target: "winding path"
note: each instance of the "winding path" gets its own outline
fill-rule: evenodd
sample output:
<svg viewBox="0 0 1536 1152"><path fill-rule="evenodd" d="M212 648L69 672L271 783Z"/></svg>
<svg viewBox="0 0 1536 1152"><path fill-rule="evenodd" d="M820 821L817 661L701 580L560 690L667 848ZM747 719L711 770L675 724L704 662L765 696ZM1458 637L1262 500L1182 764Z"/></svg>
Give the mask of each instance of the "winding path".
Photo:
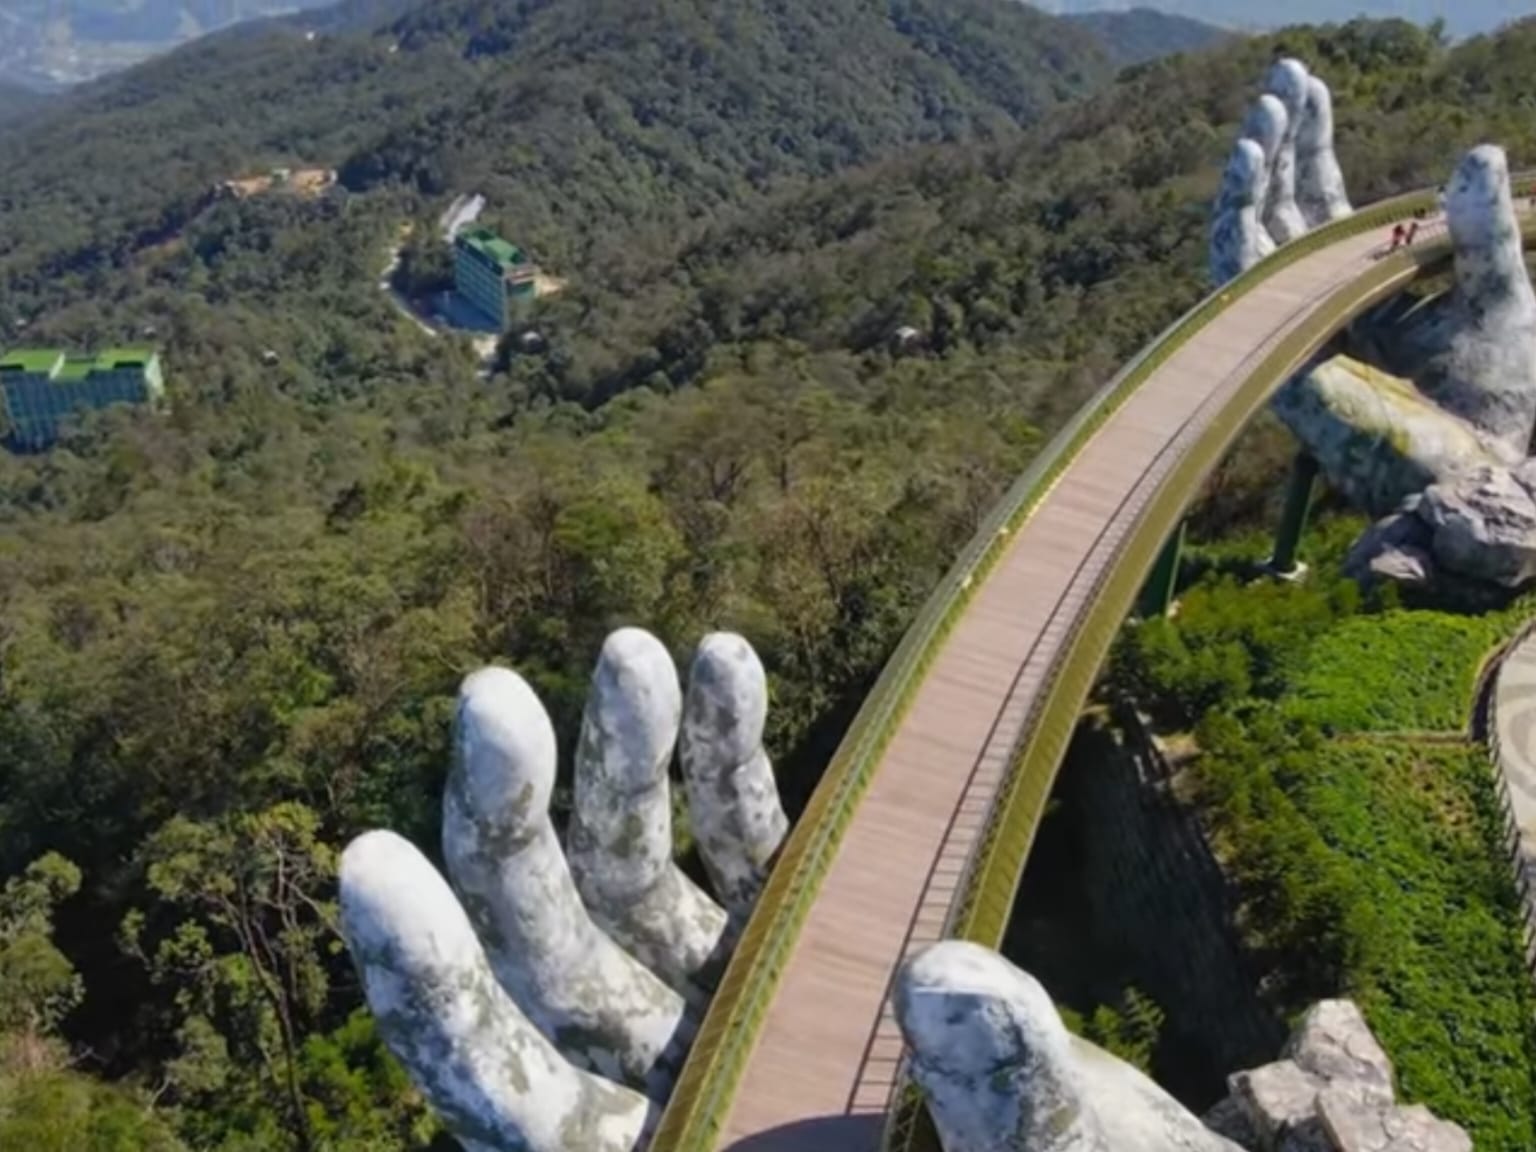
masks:
<svg viewBox="0 0 1536 1152"><path fill-rule="evenodd" d="M1077 453L1016 533L939 650L887 745L794 943L714 1145L719 1152L876 1152L897 1079L902 1046L887 1000L893 975L905 955L941 938L957 891L1009 764L1034 733L1038 701L1067 642L1087 614L1154 493L1275 348L1336 302L1335 294L1379 267L1385 230L1372 229L1323 246L1275 272L1229 304L1173 353L1127 398ZM1392 291L1419 273L1407 262Z"/></svg>
<svg viewBox="0 0 1536 1152"><path fill-rule="evenodd" d="M1502 775L1509 813L1515 831L1514 862L1526 923L1536 926L1536 623L1527 626L1511 644L1500 661L1492 689L1489 730L1493 761ZM1536 960L1536 934L1527 938L1527 960Z"/></svg>

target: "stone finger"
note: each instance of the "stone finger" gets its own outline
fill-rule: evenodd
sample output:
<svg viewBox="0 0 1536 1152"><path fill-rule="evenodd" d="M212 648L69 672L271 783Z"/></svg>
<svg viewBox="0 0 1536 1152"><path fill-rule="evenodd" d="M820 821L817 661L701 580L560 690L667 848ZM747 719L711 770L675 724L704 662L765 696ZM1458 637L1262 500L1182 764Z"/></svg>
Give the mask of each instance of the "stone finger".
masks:
<svg viewBox="0 0 1536 1152"><path fill-rule="evenodd" d="M1348 199L1343 175L1334 150L1334 129L1332 95L1328 85L1317 76L1307 76L1301 120L1296 133L1296 200L1304 221L1310 229L1353 214L1353 210Z"/></svg>
<svg viewBox="0 0 1536 1152"><path fill-rule="evenodd" d="M657 638L642 630L628 627L610 634L598 659L584 713L575 769L575 802L568 843L569 860L579 889L595 920L661 978L693 1002L703 1002L724 964L726 913L679 870L672 858L671 803L668 770L676 743L682 696L670 655Z"/></svg>
<svg viewBox="0 0 1536 1152"><path fill-rule="evenodd" d="M1236 145L1226 168L1210 241L1210 272L1214 283L1221 285L1236 277L1274 250L1274 243L1260 222L1257 204L1267 176L1262 146L1254 140L1243 138Z"/></svg>
<svg viewBox="0 0 1536 1152"><path fill-rule="evenodd" d="M731 633L712 633L701 641L691 666L684 708L680 753L692 827L711 883L737 925L744 921L761 890L788 827L769 760L762 742L767 706L767 681L761 661L745 638Z"/></svg>
<svg viewBox="0 0 1536 1152"><path fill-rule="evenodd" d="M1285 131L1272 159L1269 184L1263 199L1264 205L1263 224L1277 244L1285 244L1305 234L1308 229L1296 199L1297 161L1297 135L1306 103L1309 74L1301 62L1288 58L1277 62L1271 69L1266 82L1267 91L1281 101L1287 114Z"/></svg>
<svg viewBox="0 0 1536 1152"><path fill-rule="evenodd" d="M454 760L444 794L443 839L446 868L480 935L500 983L546 1037L580 1067L640 1089L662 1102L669 1095L693 1032L681 997L625 952L592 919L581 900L548 813L557 770L556 739L549 717L531 687L511 669L492 667L472 673L461 686L455 723Z"/></svg>
<svg viewBox="0 0 1536 1152"><path fill-rule="evenodd" d="M341 930L355 962L382 1037L430 1103L469 1152L631 1152L647 1138L653 1111L643 1096L571 1066L520 1011L498 983L465 912L440 874L413 845L391 832L375 831L356 838L343 853L340 868Z"/></svg>
<svg viewBox="0 0 1536 1152"><path fill-rule="evenodd" d="M895 1009L903 1035L912 1051L911 1073L926 1095L932 1116L945 1148L1008 1150L1012 1152L1239 1152L1236 1145L1215 1134L1138 1070L1068 1033L1050 998L1038 982L991 950L964 941L944 941L912 957L898 974Z"/></svg>

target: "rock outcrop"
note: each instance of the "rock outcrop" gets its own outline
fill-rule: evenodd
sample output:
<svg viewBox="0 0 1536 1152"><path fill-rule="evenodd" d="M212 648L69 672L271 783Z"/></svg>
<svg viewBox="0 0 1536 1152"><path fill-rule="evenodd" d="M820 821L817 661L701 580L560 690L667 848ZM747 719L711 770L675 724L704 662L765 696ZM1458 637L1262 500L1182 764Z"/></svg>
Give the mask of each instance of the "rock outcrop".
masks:
<svg viewBox="0 0 1536 1152"><path fill-rule="evenodd" d="M771 764L762 743L767 707L766 673L749 643L736 634L714 633L701 641L691 666L684 709L680 751L692 829L714 891L739 928L758 897L788 826L774 781Z"/></svg>
<svg viewBox="0 0 1536 1152"><path fill-rule="evenodd" d="M1289 1039L1281 1061L1229 1077L1230 1096L1208 1114L1207 1123L1237 1137L1249 1152L1472 1152L1472 1141L1459 1126L1439 1119L1422 1106L1396 1104L1391 1063L1355 1005L1346 1000L1321 1001L1308 1012Z"/></svg>
<svg viewBox="0 0 1536 1152"><path fill-rule="evenodd" d="M577 885L595 920L638 959L691 1002L705 1003L724 962L725 911L685 876L672 859L671 803L668 772L677 739L681 710L681 692L671 657L659 640L641 629L627 628L611 633L604 645L590 686L577 753L574 804L567 851Z"/></svg>

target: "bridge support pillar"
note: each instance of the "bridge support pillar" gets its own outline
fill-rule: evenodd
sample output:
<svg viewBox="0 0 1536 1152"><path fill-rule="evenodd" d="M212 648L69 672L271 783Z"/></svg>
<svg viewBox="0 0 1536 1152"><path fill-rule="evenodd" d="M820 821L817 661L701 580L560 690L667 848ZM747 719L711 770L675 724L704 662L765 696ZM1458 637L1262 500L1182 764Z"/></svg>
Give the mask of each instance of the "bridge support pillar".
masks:
<svg viewBox="0 0 1536 1152"><path fill-rule="evenodd" d="M1276 576L1295 579L1304 573L1305 566L1298 563L1299 546L1306 530L1314 484L1318 471L1318 463L1311 454L1303 450L1297 453L1294 459L1281 520L1277 530L1275 545L1268 567Z"/></svg>
<svg viewBox="0 0 1536 1152"><path fill-rule="evenodd" d="M1181 520L1177 528L1165 543L1141 592L1138 602L1138 614L1144 619L1167 615L1173 603L1180 569L1180 563L1187 525Z"/></svg>

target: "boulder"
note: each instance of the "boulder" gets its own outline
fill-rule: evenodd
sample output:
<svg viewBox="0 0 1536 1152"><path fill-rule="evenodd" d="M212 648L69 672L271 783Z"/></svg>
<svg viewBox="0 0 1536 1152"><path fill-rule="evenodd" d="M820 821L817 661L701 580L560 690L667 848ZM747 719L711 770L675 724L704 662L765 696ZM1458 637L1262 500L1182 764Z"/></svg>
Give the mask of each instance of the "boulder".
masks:
<svg viewBox="0 0 1536 1152"><path fill-rule="evenodd" d="M1334 1152L1472 1152L1473 1144L1466 1132L1457 1125L1437 1118L1424 1107L1383 1105L1362 1100L1357 1093L1338 1087L1330 1087L1318 1095L1317 1108L1320 1121Z"/></svg>
<svg viewBox="0 0 1536 1152"><path fill-rule="evenodd" d="M1236 1095L1228 1095L1201 1117L1203 1123L1213 1131L1245 1149L1256 1149L1259 1143L1259 1135L1243 1102Z"/></svg>
<svg viewBox="0 0 1536 1152"><path fill-rule="evenodd" d="M1428 487L1415 513L1432 531L1432 552L1437 564L1451 572L1511 589L1520 587L1536 575L1536 498L1513 470L1497 466L1483 466Z"/></svg>
<svg viewBox="0 0 1536 1152"><path fill-rule="evenodd" d="M1389 1105L1394 1099L1393 1068L1390 1060L1370 1030L1358 1007L1348 1000L1334 999L1319 1002L1309 1009L1290 1037L1282 1053L1302 1071L1330 1082L1345 1081L1370 1101Z"/></svg>
<svg viewBox="0 0 1536 1152"><path fill-rule="evenodd" d="M1406 508L1376 522L1355 543L1344 560L1343 570L1346 575L1362 582L1393 581L1405 587L1429 588L1436 580L1437 572L1431 551L1433 535L1429 527L1410 510ZM1421 497L1414 497L1412 503L1416 504Z"/></svg>
<svg viewBox="0 0 1536 1152"><path fill-rule="evenodd" d="M1316 1111L1316 1096L1327 1085L1324 1079L1304 1070L1291 1060L1282 1060L1262 1067L1234 1074L1229 1080L1229 1090L1240 1103L1257 1137L1257 1147L1267 1152L1326 1152L1327 1144L1318 1142L1320 1131Z"/></svg>

